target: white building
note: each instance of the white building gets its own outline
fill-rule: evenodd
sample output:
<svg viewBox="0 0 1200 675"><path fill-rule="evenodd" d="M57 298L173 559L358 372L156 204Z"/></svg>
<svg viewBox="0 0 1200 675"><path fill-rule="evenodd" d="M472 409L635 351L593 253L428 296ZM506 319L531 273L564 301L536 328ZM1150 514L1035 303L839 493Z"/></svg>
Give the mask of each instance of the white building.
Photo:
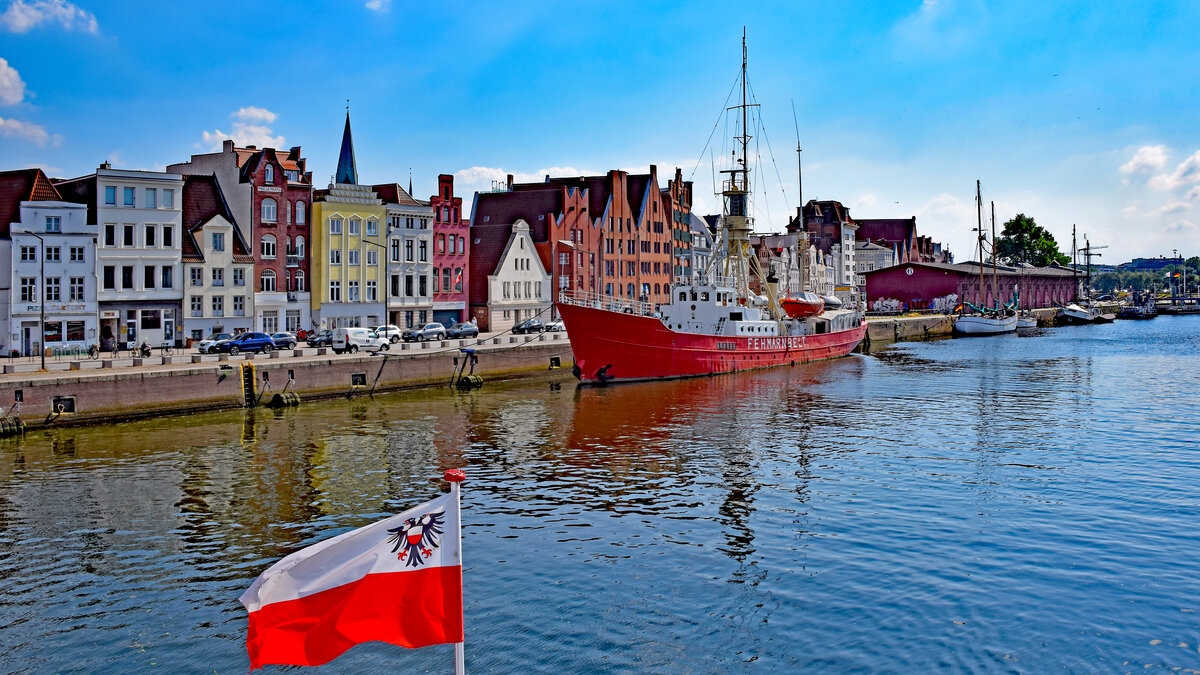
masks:
<svg viewBox="0 0 1200 675"><path fill-rule="evenodd" d="M198 341L211 334L253 330L256 324L253 310L255 261L225 199L220 185L214 176L192 176L185 177L184 189L182 256L184 271L184 326L186 336Z"/></svg>
<svg viewBox="0 0 1200 675"><path fill-rule="evenodd" d="M514 224L496 268L488 277L488 331L503 331L526 319L538 316L549 319L551 304L551 279L535 249L529 226L524 220L518 219Z"/></svg>
<svg viewBox="0 0 1200 675"><path fill-rule="evenodd" d="M387 223L387 284L385 288L387 304L387 323L403 328L421 325L433 320L433 285L432 270L433 236L432 226L434 211L429 202L416 199L398 183L373 186L386 205Z"/></svg>
<svg viewBox="0 0 1200 675"><path fill-rule="evenodd" d="M865 298L865 290L866 282L865 273L875 270L893 266L899 263L896 253L891 247L887 247L867 241L857 241L855 247L855 254L857 277L856 283L860 288L860 292Z"/></svg>
<svg viewBox="0 0 1200 675"><path fill-rule="evenodd" d="M692 239L691 253L692 257L692 283L701 283L701 278L708 270L711 260L713 244L713 236L703 218L695 214L689 214Z"/></svg>
<svg viewBox="0 0 1200 675"><path fill-rule="evenodd" d="M60 183L56 186L65 199L88 204L90 222L98 227L97 261L100 340L106 345L114 338L123 344L144 342L155 348L165 342L178 345L183 337L182 320L181 237L182 176L160 172L132 170L114 170L105 162L95 174Z"/></svg>

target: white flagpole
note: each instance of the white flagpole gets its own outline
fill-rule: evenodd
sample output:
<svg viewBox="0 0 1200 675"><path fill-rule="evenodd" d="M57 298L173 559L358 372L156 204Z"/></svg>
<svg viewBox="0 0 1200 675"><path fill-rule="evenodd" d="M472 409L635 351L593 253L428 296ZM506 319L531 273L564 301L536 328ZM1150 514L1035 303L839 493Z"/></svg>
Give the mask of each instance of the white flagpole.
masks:
<svg viewBox="0 0 1200 675"><path fill-rule="evenodd" d="M455 496L457 517L456 530L459 536L458 549L460 553L460 569L462 564L461 554L462 550L461 521L461 498L460 485L465 479L465 473L459 469L451 469L444 472L444 479L450 483L451 493ZM465 659L464 642L459 642L454 644L455 675L465 675Z"/></svg>

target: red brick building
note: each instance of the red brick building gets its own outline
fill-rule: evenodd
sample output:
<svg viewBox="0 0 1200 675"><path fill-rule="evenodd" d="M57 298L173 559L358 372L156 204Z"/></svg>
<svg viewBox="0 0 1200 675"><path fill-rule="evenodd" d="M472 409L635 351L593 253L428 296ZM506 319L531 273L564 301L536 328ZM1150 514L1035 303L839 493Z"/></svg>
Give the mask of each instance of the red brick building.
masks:
<svg viewBox="0 0 1200 675"><path fill-rule="evenodd" d="M910 262L883 269L866 272L866 295L869 308L878 300L898 300L907 309L926 309L938 299L954 294L957 302L968 301L977 305L992 306L994 302L991 267L986 267L981 296L979 266L978 262L958 264ZM1058 267L1029 268L1017 267L999 267L996 274L998 291L994 294L1003 304L1010 301L1015 288L1020 292L1020 308L1027 309L1048 307L1073 301L1076 296L1076 277L1070 269Z"/></svg>
<svg viewBox="0 0 1200 675"><path fill-rule="evenodd" d="M469 320L468 305L471 272L470 267L470 220L462 217L462 198L454 195L453 176L448 174L440 174L438 178L438 192L429 199L434 212L432 270L434 298L433 311L433 320L449 326L456 322Z"/></svg>

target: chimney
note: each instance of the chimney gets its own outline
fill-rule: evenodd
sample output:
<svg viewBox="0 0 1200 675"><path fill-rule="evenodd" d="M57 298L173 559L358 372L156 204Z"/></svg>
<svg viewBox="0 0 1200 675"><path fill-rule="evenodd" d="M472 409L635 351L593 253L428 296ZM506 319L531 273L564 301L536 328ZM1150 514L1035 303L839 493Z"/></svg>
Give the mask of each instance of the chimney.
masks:
<svg viewBox="0 0 1200 675"><path fill-rule="evenodd" d="M255 150L257 149L256 145L247 145L246 148L248 149Z"/></svg>
<svg viewBox="0 0 1200 675"><path fill-rule="evenodd" d="M227 153L233 152L234 146L234 141L231 139L227 139L223 141L222 148L222 152Z"/></svg>
<svg viewBox="0 0 1200 675"><path fill-rule="evenodd" d="M104 170L110 170L111 168L111 163L107 161L100 163L99 169Z"/></svg>

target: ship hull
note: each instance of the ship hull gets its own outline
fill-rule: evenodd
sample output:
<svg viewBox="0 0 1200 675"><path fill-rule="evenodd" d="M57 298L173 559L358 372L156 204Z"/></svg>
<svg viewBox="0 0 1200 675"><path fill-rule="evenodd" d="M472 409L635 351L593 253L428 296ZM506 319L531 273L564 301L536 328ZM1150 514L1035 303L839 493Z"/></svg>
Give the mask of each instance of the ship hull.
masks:
<svg viewBox="0 0 1200 675"><path fill-rule="evenodd" d="M759 338L698 334L670 331L658 318L614 312L560 302L557 307L569 335L575 359L575 371L582 384L654 380L705 376L837 358L851 353L862 340L866 332L866 322L847 330L816 335Z"/></svg>

